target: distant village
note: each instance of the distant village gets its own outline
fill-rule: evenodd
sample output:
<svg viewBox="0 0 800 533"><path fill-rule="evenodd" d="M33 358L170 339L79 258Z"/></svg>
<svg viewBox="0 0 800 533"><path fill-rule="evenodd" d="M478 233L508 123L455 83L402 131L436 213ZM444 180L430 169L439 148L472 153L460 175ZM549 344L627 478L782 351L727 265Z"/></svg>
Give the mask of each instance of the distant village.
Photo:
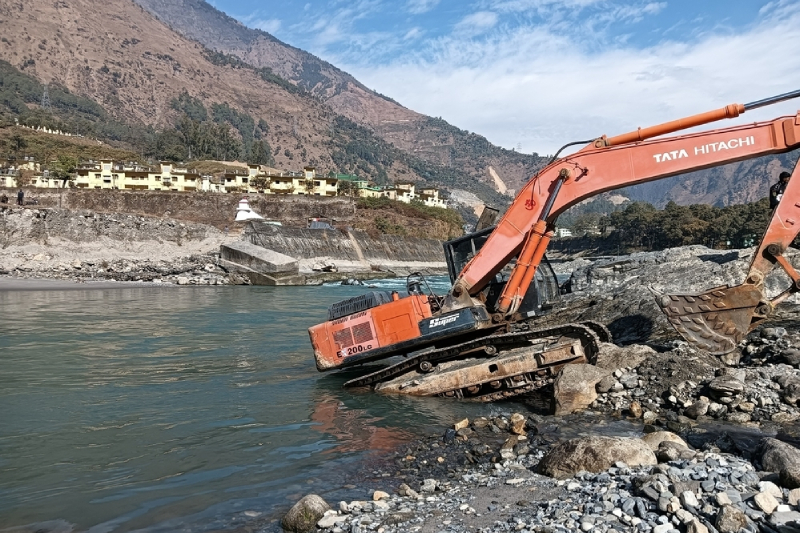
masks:
<svg viewBox="0 0 800 533"><path fill-rule="evenodd" d="M307 166L301 171L292 172L273 169L262 165L250 165L240 170L230 170L218 175L202 174L195 170L179 167L170 162L162 162L156 167L145 167L135 163L123 163L104 158L103 160L83 162L67 180L54 176L47 170L41 170L40 165L30 160L21 162L16 166L0 168L0 187L13 188L18 187L20 171L26 170L34 173L25 186L50 189L57 188L104 189L138 191L161 191L326 196L346 196L368 198L378 198L382 197L407 203L418 201L427 206L447 208L447 203L436 187L422 187L418 189L414 181L396 182L391 186L378 187L361 177L347 174L319 175L314 167Z"/></svg>

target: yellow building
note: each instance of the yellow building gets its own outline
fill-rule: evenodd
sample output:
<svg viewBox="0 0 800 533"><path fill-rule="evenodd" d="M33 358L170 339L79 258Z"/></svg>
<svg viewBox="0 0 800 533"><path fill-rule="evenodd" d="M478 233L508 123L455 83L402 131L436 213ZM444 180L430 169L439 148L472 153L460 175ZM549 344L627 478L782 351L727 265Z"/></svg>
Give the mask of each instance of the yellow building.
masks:
<svg viewBox="0 0 800 533"><path fill-rule="evenodd" d="M72 180L76 188L99 189L153 190L184 191L206 190L204 183L209 180L196 172L181 168L175 168L173 164L168 162L162 162L157 171L132 165L126 165L106 159L96 163L84 164L76 170L76 177ZM40 186L60 187L62 181L47 179L47 185Z"/></svg>
<svg viewBox="0 0 800 533"><path fill-rule="evenodd" d="M440 198L438 189L434 187L425 187L420 190L418 198L424 205L434 207L447 208L445 199Z"/></svg>
<svg viewBox="0 0 800 533"><path fill-rule="evenodd" d="M406 203L410 203L412 199L413 200L417 198L415 191L416 184L414 182L406 181L396 182L395 185L396 196L396 200Z"/></svg>
<svg viewBox="0 0 800 533"><path fill-rule="evenodd" d="M418 195L415 183L410 181L397 182L393 187L372 187L367 179L355 175L345 174L317 175L315 168L311 166L304 167L303 172L283 172L256 165L250 165L245 169L228 171L217 176L201 175L196 171L178 167L169 162L161 162L156 169L141 166L134 163L124 164L108 159L90 161L79 166L72 178L66 181L54 177L46 170L34 176L30 181L31 186L43 188L61 188L66 186L87 189L147 190L192 192L199 191L223 193L234 192L253 194L283 194L324 196L383 197L407 203L417 200L431 206L447 208L436 187L424 187ZM9 167L0 170L0 187L15 187L20 168ZM38 164L26 162L24 168L39 172Z"/></svg>

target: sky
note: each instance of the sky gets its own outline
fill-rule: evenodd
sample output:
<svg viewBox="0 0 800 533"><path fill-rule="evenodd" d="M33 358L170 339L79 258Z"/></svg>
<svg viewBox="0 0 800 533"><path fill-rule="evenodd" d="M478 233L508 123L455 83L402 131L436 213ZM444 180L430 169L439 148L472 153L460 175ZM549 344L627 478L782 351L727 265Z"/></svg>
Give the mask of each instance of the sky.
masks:
<svg viewBox="0 0 800 533"><path fill-rule="evenodd" d="M800 0L667 0L661 1L569 0L209 0L212 5L250 27L264 30L290 45L306 50L356 77L361 83L415 111L444 119L457 127L486 136L494 144L526 153L552 154L565 143L625 132L736 103L746 103L800 89ZM798 113L800 99L750 112L715 127L760 121Z"/></svg>

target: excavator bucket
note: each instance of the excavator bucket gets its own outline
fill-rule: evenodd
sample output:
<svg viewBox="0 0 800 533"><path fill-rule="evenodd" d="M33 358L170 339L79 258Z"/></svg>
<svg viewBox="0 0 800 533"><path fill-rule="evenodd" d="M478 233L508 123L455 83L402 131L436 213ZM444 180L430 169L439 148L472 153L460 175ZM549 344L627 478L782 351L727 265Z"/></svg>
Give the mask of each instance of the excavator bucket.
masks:
<svg viewBox="0 0 800 533"><path fill-rule="evenodd" d="M717 356L731 352L750 330L757 309L761 303L762 292L758 286L748 283L734 287L726 286L718 287L698 295L671 295L661 294L655 291L657 302L677 332L690 343Z"/></svg>

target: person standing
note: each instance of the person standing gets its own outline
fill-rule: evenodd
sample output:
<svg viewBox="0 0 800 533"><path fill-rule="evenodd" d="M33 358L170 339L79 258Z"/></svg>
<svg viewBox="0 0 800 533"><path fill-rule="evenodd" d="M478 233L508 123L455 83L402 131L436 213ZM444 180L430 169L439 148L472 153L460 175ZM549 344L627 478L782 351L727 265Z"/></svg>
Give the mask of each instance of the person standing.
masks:
<svg viewBox="0 0 800 533"><path fill-rule="evenodd" d="M17 204L21 206L24 205L24 191L20 188L17 194Z"/></svg>
<svg viewBox="0 0 800 533"><path fill-rule="evenodd" d="M778 182L773 185L770 189L769 199L770 201L770 208L773 209L777 207L785 191L787 185L791 176L789 172L784 171L780 173Z"/></svg>

